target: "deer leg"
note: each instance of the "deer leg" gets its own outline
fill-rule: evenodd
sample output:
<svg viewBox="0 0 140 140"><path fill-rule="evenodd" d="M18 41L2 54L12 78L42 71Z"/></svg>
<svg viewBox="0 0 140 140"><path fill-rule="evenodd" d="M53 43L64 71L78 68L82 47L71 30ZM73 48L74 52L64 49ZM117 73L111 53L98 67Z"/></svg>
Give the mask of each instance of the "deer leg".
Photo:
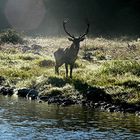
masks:
<svg viewBox="0 0 140 140"><path fill-rule="evenodd" d="M70 67L70 78L72 78L72 74L73 66L75 65L71 64Z"/></svg>
<svg viewBox="0 0 140 140"><path fill-rule="evenodd" d="M66 78L68 78L68 64L65 64L66 74Z"/></svg>
<svg viewBox="0 0 140 140"><path fill-rule="evenodd" d="M56 64L55 69L55 74L58 74L59 76L59 68Z"/></svg>

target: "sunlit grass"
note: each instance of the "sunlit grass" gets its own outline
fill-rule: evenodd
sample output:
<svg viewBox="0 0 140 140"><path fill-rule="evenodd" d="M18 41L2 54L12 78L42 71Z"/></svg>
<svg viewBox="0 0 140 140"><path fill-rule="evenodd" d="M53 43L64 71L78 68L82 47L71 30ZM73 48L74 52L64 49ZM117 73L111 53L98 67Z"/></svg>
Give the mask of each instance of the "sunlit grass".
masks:
<svg viewBox="0 0 140 140"><path fill-rule="evenodd" d="M0 46L0 75L4 77L8 80L11 85L18 87L34 87L38 89L42 94L46 94L49 91L55 90L59 88L63 93L67 89L69 89L69 93L75 91L73 85L74 81L81 81L81 83L85 83L90 86L104 87L109 94L116 94L116 98L118 98L127 102L133 102L135 103L140 101L139 92L140 74L139 69L140 71L139 53L140 55L140 41L125 41L120 39L112 40L101 38L91 38L81 43L81 46L79 54L75 64L75 67L73 71L73 80L65 79L65 66L60 67L60 75L58 76L54 74L54 62L55 64L53 53L56 50L60 47L66 47L70 45L70 43L67 38L63 38L53 37L55 38L45 37L31 38L27 37L26 40L29 42L25 44L29 46L33 44L41 45L42 47L41 51L37 55L34 50L30 50L26 52L22 52L22 46L18 44L15 45L11 44L4 44ZM83 59L83 55L84 51L91 52L93 57L97 58L94 60L88 61ZM136 50L132 50L128 47L127 43L136 45ZM126 92L129 94L120 96L119 94L123 93ZM106 59L107 56L111 56L109 60Z"/></svg>

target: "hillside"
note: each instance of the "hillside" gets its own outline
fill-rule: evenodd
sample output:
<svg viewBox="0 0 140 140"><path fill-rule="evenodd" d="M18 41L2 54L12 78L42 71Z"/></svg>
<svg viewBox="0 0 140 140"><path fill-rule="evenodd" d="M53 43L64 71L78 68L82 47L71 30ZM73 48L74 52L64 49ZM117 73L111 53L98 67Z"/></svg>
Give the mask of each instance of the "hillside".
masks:
<svg viewBox="0 0 140 140"><path fill-rule="evenodd" d="M140 70L140 56L139 58L140 50L140 40L126 40L126 38L123 38L111 40L102 38L89 38L81 44L80 52L76 61L75 68L73 74L73 79L65 79L65 70L64 66L60 68L60 76L54 74L54 65L55 65L53 53L57 48L61 47L65 47L71 44L66 38L53 37L55 38L44 37L32 38L28 37L24 37L24 44L1 43L0 48L0 76L7 80L2 84L8 85L12 87L19 88L27 87L30 88L34 88L38 90L40 94L45 95L49 93L53 90L65 90L73 90L73 92L77 90L75 87L78 86L78 92L84 92L83 85L85 84L91 87L96 87L103 88L106 92L112 96L114 101L119 100L123 102L132 103L136 104L140 102L139 88L140 82Z"/></svg>

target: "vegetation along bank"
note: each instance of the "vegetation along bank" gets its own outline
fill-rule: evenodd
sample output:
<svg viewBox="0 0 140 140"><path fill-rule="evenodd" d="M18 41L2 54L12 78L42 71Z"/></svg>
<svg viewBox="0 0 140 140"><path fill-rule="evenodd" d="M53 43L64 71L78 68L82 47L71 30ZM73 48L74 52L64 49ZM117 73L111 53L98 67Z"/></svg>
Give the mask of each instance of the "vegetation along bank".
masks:
<svg viewBox="0 0 140 140"><path fill-rule="evenodd" d="M54 103L59 105L64 106L75 104L79 104L85 106L93 108L100 108L101 110L124 112L130 112L134 113L139 114L140 108L140 56L139 58L140 50L140 39L132 40L127 37L123 37L114 39L96 38L89 38L85 41L81 43L80 51L74 67L73 74L73 79L65 78L65 68L63 65L60 69L60 75L55 75L54 71L54 67L55 63L53 53L55 51L60 47L65 47L71 44L69 42L66 37L38 37L34 38L28 37L24 37L18 33L13 30L9 30L0 34L0 93L9 96L16 95L20 97L37 100L39 102L43 102Z"/></svg>

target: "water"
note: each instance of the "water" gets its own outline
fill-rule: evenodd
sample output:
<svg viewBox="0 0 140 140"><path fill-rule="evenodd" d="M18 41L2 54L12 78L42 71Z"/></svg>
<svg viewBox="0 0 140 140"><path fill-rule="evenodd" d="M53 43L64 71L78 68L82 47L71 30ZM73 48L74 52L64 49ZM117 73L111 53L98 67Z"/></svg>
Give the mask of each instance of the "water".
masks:
<svg viewBox="0 0 140 140"><path fill-rule="evenodd" d="M92 110L92 109L83 108L79 106L63 107L52 105L47 105L47 103L38 103L34 101L28 101L24 99L17 99L6 97L0 96L0 140L124 140L135 140L140 139L140 118L132 114L111 113Z"/></svg>

